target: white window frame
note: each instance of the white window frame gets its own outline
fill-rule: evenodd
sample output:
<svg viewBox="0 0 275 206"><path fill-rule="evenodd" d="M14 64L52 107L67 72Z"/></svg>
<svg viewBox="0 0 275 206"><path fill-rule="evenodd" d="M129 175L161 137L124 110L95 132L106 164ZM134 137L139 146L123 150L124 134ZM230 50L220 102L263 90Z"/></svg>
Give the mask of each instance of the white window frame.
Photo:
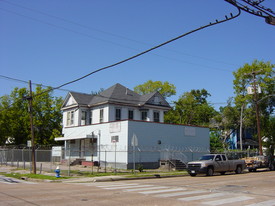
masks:
<svg viewBox="0 0 275 206"><path fill-rule="evenodd" d="M67 126L75 125L74 124L74 111L68 111L67 114Z"/></svg>
<svg viewBox="0 0 275 206"><path fill-rule="evenodd" d="M104 122L104 109L100 109L99 121L100 123Z"/></svg>

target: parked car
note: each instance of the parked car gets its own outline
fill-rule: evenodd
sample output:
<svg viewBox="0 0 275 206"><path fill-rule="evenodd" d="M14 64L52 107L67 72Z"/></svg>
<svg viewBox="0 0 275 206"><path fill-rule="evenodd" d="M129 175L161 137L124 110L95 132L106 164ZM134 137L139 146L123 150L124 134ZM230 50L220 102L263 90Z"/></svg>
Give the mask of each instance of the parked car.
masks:
<svg viewBox="0 0 275 206"><path fill-rule="evenodd" d="M197 161L188 162L187 169L190 176L195 176L198 174L205 174L208 176L212 176L215 172L219 172L220 174L224 174L227 172L235 171L236 174L239 174L243 172L243 171L246 167L245 161L243 160L229 160L225 154L208 154L203 156Z"/></svg>
<svg viewBox="0 0 275 206"><path fill-rule="evenodd" d="M246 166L249 172L256 172L257 169L262 168L268 168L272 171L275 170L275 164L274 160L272 161L271 162L267 156L260 155L258 156L242 158L245 160L246 164Z"/></svg>

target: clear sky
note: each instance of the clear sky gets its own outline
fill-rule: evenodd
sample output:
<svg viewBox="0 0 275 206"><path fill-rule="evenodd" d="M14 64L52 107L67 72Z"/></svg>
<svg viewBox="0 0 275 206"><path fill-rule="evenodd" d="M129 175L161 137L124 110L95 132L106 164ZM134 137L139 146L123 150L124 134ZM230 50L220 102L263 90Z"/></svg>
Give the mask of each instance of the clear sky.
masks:
<svg viewBox="0 0 275 206"><path fill-rule="evenodd" d="M55 87L98 69L120 61L184 33L219 19L224 19L224 15L237 14L237 9L225 1L219 0L90 0L0 0L0 75L6 76L26 81L30 80L35 83L39 83ZM158 81L167 81L175 85L177 90L177 95L168 100L177 100L180 95L192 89L205 89L212 95L210 100L216 108L224 105L228 98L234 96L232 72L256 59L275 63L275 26L265 23L264 19L242 11L241 16L235 19L197 32L171 43L152 52L110 69L99 72L85 79L64 87L64 89L85 93L105 89L119 82L130 89L149 80ZM8 94L16 87L27 87L29 85L0 77L0 96ZM261 4L275 11L275 0L266 0ZM63 97L68 93L65 91L55 91L54 95Z"/></svg>

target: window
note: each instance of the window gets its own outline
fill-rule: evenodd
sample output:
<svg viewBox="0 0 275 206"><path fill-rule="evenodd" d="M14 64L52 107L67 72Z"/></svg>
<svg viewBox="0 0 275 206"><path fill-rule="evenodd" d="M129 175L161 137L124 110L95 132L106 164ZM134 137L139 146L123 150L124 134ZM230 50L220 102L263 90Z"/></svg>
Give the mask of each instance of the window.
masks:
<svg viewBox="0 0 275 206"><path fill-rule="evenodd" d="M86 125L86 120L87 112L86 111L82 111L81 116L81 125Z"/></svg>
<svg viewBox="0 0 275 206"><path fill-rule="evenodd" d="M148 118L147 111L141 111L141 120L146 121L147 121L147 116Z"/></svg>
<svg viewBox="0 0 275 206"><path fill-rule="evenodd" d="M92 124L93 120L92 122L93 114L93 110L91 110L90 113L89 120L89 124Z"/></svg>
<svg viewBox="0 0 275 206"><path fill-rule="evenodd" d="M120 108L116 108L115 111L115 120L121 120L121 109Z"/></svg>
<svg viewBox="0 0 275 206"><path fill-rule="evenodd" d="M157 111L155 111L154 114L154 122L160 122L160 113Z"/></svg>
<svg viewBox="0 0 275 206"><path fill-rule="evenodd" d="M104 120L104 110L102 109L100 109L100 120L99 120L101 124Z"/></svg>
<svg viewBox="0 0 275 206"><path fill-rule="evenodd" d="M73 125L74 123L74 111L71 111L67 112L67 126Z"/></svg>
<svg viewBox="0 0 275 206"><path fill-rule="evenodd" d="M129 120L133 120L134 118L134 111L132 110L128 110L128 118Z"/></svg>
<svg viewBox="0 0 275 206"><path fill-rule="evenodd" d="M111 142L114 143L119 142L119 136L111 136Z"/></svg>

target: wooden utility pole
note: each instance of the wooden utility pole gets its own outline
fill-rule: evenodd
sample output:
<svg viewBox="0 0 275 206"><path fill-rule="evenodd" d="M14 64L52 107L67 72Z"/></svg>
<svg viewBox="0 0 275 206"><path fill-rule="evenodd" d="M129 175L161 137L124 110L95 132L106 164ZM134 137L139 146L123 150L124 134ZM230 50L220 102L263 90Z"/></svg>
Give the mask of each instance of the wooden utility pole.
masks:
<svg viewBox="0 0 275 206"><path fill-rule="evenodd" d="M34 135L33 120L32 103L33 96L32 95L32 89L31 80L29 80L29 88L30 96L28 97L29 105L30 121L31 137L32 154L32 173L35 174L36 174L36 167L35 152L35 148Z"/></svg>
<svg viewBox="0 0 275 206"><path fill-rule="evenodd" d="M258 87L256 85L256 74L261 73L259 72L263 72L261 70L259 71L251 71L253 72L246 74L248 75L252 75L253 79L253 85L255 106L256 112L257 128L257 132L259 148L259 155L263 155L262 146L261 134L260 127L260 118L259 114L258 97Z"/></svg>

